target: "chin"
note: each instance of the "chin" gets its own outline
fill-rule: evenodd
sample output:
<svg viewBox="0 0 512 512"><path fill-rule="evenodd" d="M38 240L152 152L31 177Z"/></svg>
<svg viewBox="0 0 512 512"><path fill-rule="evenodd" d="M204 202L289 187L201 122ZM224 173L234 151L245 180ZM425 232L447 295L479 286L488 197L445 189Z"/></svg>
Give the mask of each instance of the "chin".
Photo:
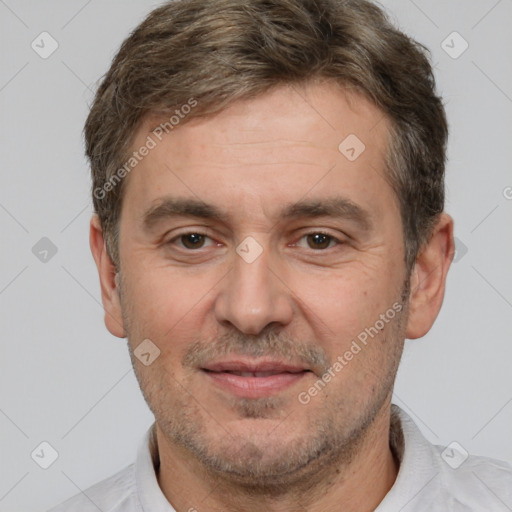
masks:
<svg viewBox="0 0 512 512"><path fill-rule="evenodd" d="M211 479L231 486L235 485L248 494L255 493L272 496L283 494L285 487L288 493L292 488L304 489L322 476L321 468L340 456L340 450L333 447L331 437L304 427L304 432L299 429L291 431L287 422L246 418L219 430L214 436L211 429L206 437L204 430L187 439L181 439L181 443L196 459Z"/></svg>
<svg viewBox="0 0 512 512"><path fill-rule="evenodd" d="M322 449L310 451L296 446L287 448L277 443L269 443L263 448L252 442L243 441L240 445L233 443L230 454L224 450L220 453L203 454L202 464L213 476L237 485L248 490L256 490L260 493L274 494L278 491L282 493L283 487L289 487L309 477L312 469L312 462L322 456Z"/></svg>

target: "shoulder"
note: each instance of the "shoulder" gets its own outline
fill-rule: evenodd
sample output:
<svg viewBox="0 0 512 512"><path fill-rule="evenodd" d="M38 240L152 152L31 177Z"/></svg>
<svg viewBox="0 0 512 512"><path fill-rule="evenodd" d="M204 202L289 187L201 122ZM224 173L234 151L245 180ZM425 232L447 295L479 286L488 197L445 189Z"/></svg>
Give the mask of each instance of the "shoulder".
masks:
<svg viewBox="0 0 512 512"><path fill-rule="evenodd" d="M485 457L477 456L469 456L457 467L452 467L445 462L447 454L446 449L436 446L440 459L445 459L440 462L442 468L440 472L441 486L441 493L453 507L454 510L465 510L464 506L473 511L475 506L484 507L482 510L512 510L512 466L506 462Z"/></svg>
<svg viewBox="0 0 512 512"><path fill-rule="evenodd" d="M470 455L458 442L452 442L446 447L433 444L427 440L413 421L403 410L393 404L390 441L400 461L400 468L395 484L383 502L382 511L409 510L428 512L443 510L454 512L464 512L487 511L498 512L512 511L512 467L509 463L482 456Z"/></svg>
<svg viewBox="0 0 512 512"><path fill-rule="evenodd" d="M103 512L126 512L137 511L138 509L134 472L134 463L119 471L119 472L95 484L84 491L70 498L64 502L48 511L49 512L98 512L99 509Z"/></svg>

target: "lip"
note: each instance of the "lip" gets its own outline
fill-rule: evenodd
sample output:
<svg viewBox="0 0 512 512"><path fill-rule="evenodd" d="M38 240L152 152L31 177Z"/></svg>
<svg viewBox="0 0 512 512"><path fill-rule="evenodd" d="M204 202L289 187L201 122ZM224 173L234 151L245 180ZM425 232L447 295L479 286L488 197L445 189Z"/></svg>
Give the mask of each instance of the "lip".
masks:
<svg viewBox="0 0 512 512"><path fill-rule="evenodd" d="M227 360L210 363L201 370L215 385L235 396L246 398L260 398L279 393L301 380L310 370L300 365L295 365L278 361L266 360L252 361L239 359L237 360Z"/></svg>

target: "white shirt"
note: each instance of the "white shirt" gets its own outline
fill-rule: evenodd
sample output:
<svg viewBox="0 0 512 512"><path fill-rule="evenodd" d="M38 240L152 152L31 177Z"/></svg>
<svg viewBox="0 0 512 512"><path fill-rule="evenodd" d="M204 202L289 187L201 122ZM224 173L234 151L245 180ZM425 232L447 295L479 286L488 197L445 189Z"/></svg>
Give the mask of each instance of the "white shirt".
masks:
<svg viewBox="0 0 512 512"><path fill-rule="evenodd" d="M374 512L512 512L512 465L485 457L470 456L465 459L466 454L456 446L446 448L433 445L425 439L410 417L397 406L393 404L390 444L401 462L396 482ZM155 472L159 462L154 423L146 433L138 449L136 461L112 476L100 482L49 511L54 512L141 512L176 512L160 489Z"/></svg>

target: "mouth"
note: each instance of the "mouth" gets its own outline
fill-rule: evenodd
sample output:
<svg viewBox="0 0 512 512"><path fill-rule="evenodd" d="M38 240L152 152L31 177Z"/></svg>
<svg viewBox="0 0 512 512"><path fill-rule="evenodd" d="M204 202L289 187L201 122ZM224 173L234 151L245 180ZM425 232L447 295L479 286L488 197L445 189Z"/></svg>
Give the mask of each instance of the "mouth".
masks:
<svg viewBox="0 0 512 512"><path fill-rule="evenodd" d="M211 363L201 369L205 376L217 387L235 396L243 398L260 398L277 394L297 383L312 371L300 365L293 365L278 361L264 360L254 361L240 360L220 361Z"/></svg>

